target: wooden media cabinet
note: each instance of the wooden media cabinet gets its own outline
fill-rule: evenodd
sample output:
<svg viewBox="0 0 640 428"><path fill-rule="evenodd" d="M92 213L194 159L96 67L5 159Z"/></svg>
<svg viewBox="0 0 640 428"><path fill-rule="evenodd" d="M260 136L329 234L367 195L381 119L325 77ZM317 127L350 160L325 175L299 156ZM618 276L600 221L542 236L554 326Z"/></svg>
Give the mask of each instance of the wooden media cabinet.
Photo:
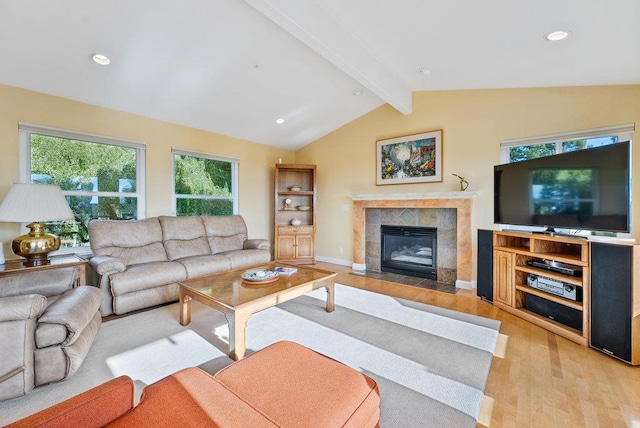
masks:
<svg viewBox="0 0 640 428"><path fill-rule="evenodd" d="M502 231L493 231L492 253L493 257L493 305L583 346L588 346L633 365L640 365L640 245L622 241L600 242L579 238L522 232ZM541 278L556 287L552 292L532 287L529 282ZM576 290L575 300L556 294L558 282L566 290ZM554 270L530 265L530 261L543 262L564 268L569 265L569 269Z"/></svg>

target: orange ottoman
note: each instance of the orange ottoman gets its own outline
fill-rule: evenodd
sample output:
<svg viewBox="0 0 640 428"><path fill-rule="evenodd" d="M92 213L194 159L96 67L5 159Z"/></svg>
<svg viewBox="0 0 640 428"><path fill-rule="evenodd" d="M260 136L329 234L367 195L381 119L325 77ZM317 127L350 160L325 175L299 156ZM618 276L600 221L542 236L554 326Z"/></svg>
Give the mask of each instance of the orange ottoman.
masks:
<svg viewBox="0 0 640 428"><path fill-rule="evenodd" d="M267 347L216 373L213 378L275 424L282 427L377 427L379 420L379 392L376 382L367 376L345 365L293 342L281 341Z"/></svg>

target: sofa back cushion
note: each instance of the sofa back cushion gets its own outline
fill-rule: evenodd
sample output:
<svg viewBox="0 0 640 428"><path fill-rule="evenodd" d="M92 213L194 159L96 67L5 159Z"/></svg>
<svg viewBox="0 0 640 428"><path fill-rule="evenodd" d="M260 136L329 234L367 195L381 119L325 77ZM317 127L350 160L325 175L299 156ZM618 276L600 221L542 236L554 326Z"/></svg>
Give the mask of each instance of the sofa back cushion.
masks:
<svg viewBox="0 0 640 428"><path fill-rule="evenodd" d="M94 255L103 255L115 257L123 261L127 266L137 264L162 261L168 261L163 244L163 238L161 226L157 216L148 219L138 220L92 220L89 224L90 245Z"/></svg>
<svg viewBox="0 0 640 428"><path fill-rule="evenodd" d="M240 215L233 215L231 216L202 216L207 238L212 254L214 254L226 251L243 249L243 242L248 238L246 224Z"/></svg>
<svg viewBox="0 0 640 428"><path fill-rule="evenodd" d="M170 260L174 260L194 256L208 255L211 251L205 233L205 228L202 219L197 216L171 217L172 216L160 216L159 220L162 228L164 245L167 255Z"/></svg>
<svg viewBox="0 0 640 428"><path fill-rule="evenodd" d="M73 288L75 284L77 271L74 267L35 271L29 271L18 274L12 274L0 277L0 297L6 297L32 294L36 294L48 297L57 296Z"/></svg>

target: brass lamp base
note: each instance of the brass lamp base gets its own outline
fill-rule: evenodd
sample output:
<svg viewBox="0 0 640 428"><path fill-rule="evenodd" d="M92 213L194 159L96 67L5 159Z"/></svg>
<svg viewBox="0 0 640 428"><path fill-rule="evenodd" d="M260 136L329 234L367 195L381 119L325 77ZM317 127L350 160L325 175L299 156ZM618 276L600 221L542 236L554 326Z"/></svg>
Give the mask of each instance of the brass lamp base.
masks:
<svg viewBox="0 0 640 428"><path fill-rule="evenodd" d="M20 236L14 239L12 243L12 250L14 254L26 258L25 264L29 266L36 266L49 264L48 253L59 249L60 245L60 241L58 237L44 232L45 225L41 222L35 222L27 225L31 232L25 235Z"/></svg>

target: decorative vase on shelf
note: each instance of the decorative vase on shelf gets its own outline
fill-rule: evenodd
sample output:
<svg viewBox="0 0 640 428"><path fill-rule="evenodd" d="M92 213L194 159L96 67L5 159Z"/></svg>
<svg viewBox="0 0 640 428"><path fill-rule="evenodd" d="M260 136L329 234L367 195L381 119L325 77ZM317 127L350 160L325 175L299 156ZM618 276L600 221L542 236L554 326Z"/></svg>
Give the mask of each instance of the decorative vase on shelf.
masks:
<svg viewBox="0 0 640 428"><path fill-rule="evenodd" d="M291 225L296 226L296 227L301 225L301 220L299 219L292 219L291 221Z"/></svg>

